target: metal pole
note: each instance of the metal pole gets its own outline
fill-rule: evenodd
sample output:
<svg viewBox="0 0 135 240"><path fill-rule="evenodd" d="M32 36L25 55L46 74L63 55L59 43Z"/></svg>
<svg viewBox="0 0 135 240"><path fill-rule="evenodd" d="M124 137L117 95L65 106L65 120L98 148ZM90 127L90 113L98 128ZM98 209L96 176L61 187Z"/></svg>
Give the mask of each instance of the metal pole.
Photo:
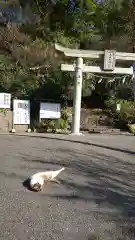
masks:
<svg viewBox="0 0 135 240"><path fill-rule="evenodd" d="M72 129L71 134L75 135L79 135L81 134L80 131L80 118L81 106L81 102L82 86L82 72L83 62L83 58L79 57L78 59L77 57L76 63L76 67L74 83L74 91L73 106L73 110L72 125Z"/></svg>

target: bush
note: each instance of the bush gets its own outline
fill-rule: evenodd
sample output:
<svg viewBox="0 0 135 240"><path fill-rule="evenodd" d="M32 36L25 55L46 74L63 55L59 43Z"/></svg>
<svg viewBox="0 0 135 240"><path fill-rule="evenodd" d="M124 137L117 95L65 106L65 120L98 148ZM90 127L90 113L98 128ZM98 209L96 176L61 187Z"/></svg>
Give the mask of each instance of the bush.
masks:
<svg viewBox="0 0 135 240"><path fill-rule="evenodd" d="M64 132L64 133L68 132L68 131L70 127L70 119L69 121L70 114L70 110L66 108L63 108L61 111L61 118L59 119L50 120L48 119L44 120L35 126L38 132L45 132L43 133L50 132L54 133L59 132Z"/></svg>
<svg viewBox="0 0 135 240"><path fill-rule="evenodd" d="M61 111L61 119L63 119L67 121L69 121L70 116L71 114L71 110L68 108L63 108Z"/></svg>
<svg viewBox="0 0 135 240"><path fill-rule="evenodd" d="M119 114L119 118L121 121L125 121L128 125L130 123L134 123L135 121L135 104L134 102L123 100L125 101L120 101L121 107Z"/></svg>
<svg viewBox="0 0 135 240"><path fill-rule="evenodd" d="M135 124L128 124L129 131L135 135Z"/></svg>
<svg viewBox="0 0 135 240"><path fill-rule="evenodd" d="M108 109L113 113L117 112L116 111L117 104L119 101L119 100L113 97L111 98L109 98L109 99L105 101L105 105L107 108Z"/></svg>
<svg viewBox="0 0 135 240"><path fill-rule="evenodd" d="M51 132L55 133L57 128L57 120L51 120L45 119L47 120L43 120L36 126L36 130L39 132L43 132L46 133L47 132Z"/></svg>
<svg viewBox="0 0 135 240"><path fill-rule="evenodd" d="M122 129L127 129L128 125L128 124L135 123L135 103L131 101L115 99L116 98L111 98L106 102L106 106L111 109L111 116L113 120L114 125L120 127ZM116 108L117 104L120 104L120 109L118 112Z"/></svg>
<svg viewBox="0 0 135 240"><path fill-rule="evenodd" d="M69 128L69 124L67 120L64 119L60 119L60 129L63 130L67 130Z"/></svg>

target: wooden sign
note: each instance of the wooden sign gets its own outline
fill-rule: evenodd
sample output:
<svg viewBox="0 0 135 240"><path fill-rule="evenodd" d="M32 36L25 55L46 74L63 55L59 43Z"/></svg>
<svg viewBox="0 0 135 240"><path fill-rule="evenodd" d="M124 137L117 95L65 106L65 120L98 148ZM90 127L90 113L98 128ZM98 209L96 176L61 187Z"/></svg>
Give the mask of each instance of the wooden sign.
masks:
<svg viewBox="0 0 135 240"><path fill-rule="evenodd" d="M114 50L105 50L104 59L104 70L107 71L105 70L110 71L114 71L116 62L116 51Z"/></svg>

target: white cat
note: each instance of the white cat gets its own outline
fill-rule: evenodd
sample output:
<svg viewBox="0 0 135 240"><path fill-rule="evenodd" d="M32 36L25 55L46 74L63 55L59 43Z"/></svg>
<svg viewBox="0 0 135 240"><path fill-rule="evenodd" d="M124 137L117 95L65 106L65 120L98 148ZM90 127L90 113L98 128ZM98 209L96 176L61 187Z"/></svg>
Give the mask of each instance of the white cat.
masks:
<svg viewBox="0 0 135 240"><path fill-rule="evenodd" d="M35 174L30 177L29 178L29 184L31 189L35 191L41 191L44 184L44 182L48 182L50 181L60 183L56 178L56 177L59 173L65 169L64 167L58 170L53 171L39 172Z"/></svg>

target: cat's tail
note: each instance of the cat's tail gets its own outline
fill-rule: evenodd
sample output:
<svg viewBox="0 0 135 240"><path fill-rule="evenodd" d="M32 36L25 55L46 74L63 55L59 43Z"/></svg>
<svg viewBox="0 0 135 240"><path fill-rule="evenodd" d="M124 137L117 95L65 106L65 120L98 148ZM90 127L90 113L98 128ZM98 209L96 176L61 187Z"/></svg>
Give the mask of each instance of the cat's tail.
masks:
<svg viewBox="0 0 135 240"><path fill-rule="evenodd" d="M60 175L60 171L61 173L64 169L65 171L65 167L62 168L58 170L52 171L52 178L55 178L59 173Z"/></svg>

